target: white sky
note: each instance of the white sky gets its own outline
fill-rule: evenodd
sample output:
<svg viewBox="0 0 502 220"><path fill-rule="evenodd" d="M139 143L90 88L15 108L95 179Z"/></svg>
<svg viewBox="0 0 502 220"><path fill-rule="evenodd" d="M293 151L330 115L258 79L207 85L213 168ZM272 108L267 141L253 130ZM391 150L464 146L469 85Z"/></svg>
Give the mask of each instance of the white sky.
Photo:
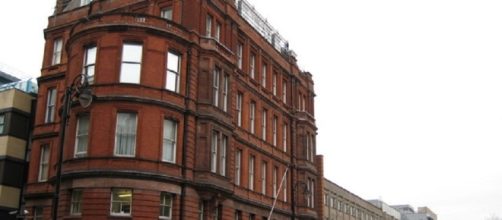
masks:
<svg viewBox="0 0 502 220"><path fill-rule="evenodd" d="M415 207L428 206L439 215L439 220L482 220L492 214L502 215L502 1L498 0L305 0L249 0L290 43L290 47L297 53L300 66L313 74L316 85L316 115L319 132L317 141L319 154L324 154L326 177L366 199L380 198L389 204L410 204ZM0 5L0 65L8 65L28 75L39 75L44 42L43 31L56 0L29 0L25 1L3 1Z"/></svg>

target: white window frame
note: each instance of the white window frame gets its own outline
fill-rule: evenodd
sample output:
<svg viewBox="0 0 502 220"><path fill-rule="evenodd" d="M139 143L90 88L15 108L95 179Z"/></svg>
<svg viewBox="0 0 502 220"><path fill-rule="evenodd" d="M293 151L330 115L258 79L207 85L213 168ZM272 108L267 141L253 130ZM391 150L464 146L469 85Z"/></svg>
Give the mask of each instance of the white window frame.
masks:
<svg viewBox="0 0 502 220"><path fill-rule="evenodd" d="M235 159L235 185L239 186L241 183L241 179L242 157L242 150L238 149L236 150Z"/></svg>
<svg viewBox="0 0 502 220"><path fill-rule="evenodd" d="M92 45L85 48L83 64L83 73L86 77L89 84L93 84L95 80L95 71L97 55L97 47L96 45Z"/></svg>
<svg viewBox="0 0 502 220"><path fill-rule="evenodd" d="M254 190L255 189L254 185L255 167L255 157L251 155L249 159L249 173L248 182L249 188L250 190Z"/></svg>
<svg viewBox="0 0 502 220"><path fill-rule="evenodd" d="M136 113L126 112L118 112L116 118L115 139L114 155L116 156L123 157L133 157L135 156L137 137L137 125L138 117ZM119 133L119 129L121 129L121 127L119 127L120 120L119 120L121 116L126 117L127 115L132 116L134 115L134 121L133 125L126 125L129 126L134 126L132 127L124 127L122 128L127 130L123 132L130 132L133 136L133 140L131 148L132 152L128 153L120 153L120 151L125 151L118 148L122 146L118 146L120 138L119 136L122 135L129 135L126 133Z"/></svg>
<svg viewBox="0 0 502 220"><path fill-rule="evenodd" d="M286 103L287 101L287 81L283 80L282 87L282 99L283 103Z"/></svg>
<svg viewBox="0 0 502 220"><path fill-rule="evenodd" d="M256 56L253 54L251 54L250 59L250 70L249 74L251 79L255 79L255 70L256 60Z"/></svg>
<svg viewBox="0 0 502 220"><path fill-rule="evenodd" d="M261 126L262 132L262 140L266 141L267 139L267 116L268 118L267 113L268 111L265 109L263 109L262 116L262 122Z"/></svg>
<svg viewBox="0 0 502 220"><path fill-rule="evenodd" d="M44 208L39 206L35 206L33 212L34 212L33 215L33 220L43 220L43 212Z"/></svg>
<svg viewBox="0 0 502 220"><path fill-rule="evenodd" d="M82 189L73 189L71 195L70 214L73 215L81 215L82 207L82 191L83 193Z"/></svg>
<svg viewBox="0 0 502 220"><path fill-rule="evenodd" d="M89 142L90 120L90 114L86 113L78 116L77 121L75 143L75 149L74 156L77 157L82 157L86 155L88 150ZM83 120L87 120L87 128L83 128L82 126L82 122ZM80 146L81 142L85 139L86 141L86 145L84 146L85 145Z"/></svg>
<svg viewBox="0 0 502 220"><path fill-rule="evenodd" d="M63 42L62 38L56 38L53 43L53 51L51 64L54 65L60 64L61 63L62 53L63 46Z"/></svg>
<svg viewBox="0 0 502 220"><path fill-rule="evenodd" d="M51 154L50 150L50 146L47 144L43 144L40 148L40 158L39 167L38 180L39 182L43 182L47 181L49 175L49 171L50 155Z"/></svg>
<svg viewBox="0 0 502 220"><path fill-rule="evenodd" d="M211 37L212 35L212 23L213 17L211 15L207 15L206 20L206 37Z"/></svg>
<svg viewBox="0 0 502 220"><path fill-rule="evenodd" d="M236 52L237 58L237 65L239 69L242 69L243 65L243 45L242 43L238 43L237 50L237 54Z"/></svg>
<svg viewBox="0 0 502 220"><path fill-rule="evenodd" d="M242 107L243 95L242 93L238 93L237 96L236 104L237 114L237 124L240 128L242 125Z"/></svg>
<svg viewBox="0 0 502 220"><path fill-rule="evenodd" d="M223 78L223 97L223 111L227 112L228 110L228 102L229 84L229 75L225 74Z"/></svg>
<svg viewBox="0 0 502 220"><path fill-rule="evenodd" d="M267 64L263 64L262 69L262 85L265 89L267 86Z"/></svg>
<svg viewBox="0 0 502 220"><path fill-rule="evenodd" d="M127 83L138 84L140 83L141 75L143 52L143 45L139 43L124 43L122 49L121 67L120 78L120 83ZM132 56L128 54L137 50L139 49L140 53L141 54L131 55L135 58L134 59L128 60L126 60L126 56L130 57ZM131 72L127 71L127 73L125 72L127 68L125 67L136 67L140 66L137 69L138 72ZM132 77L128 75L133 75Z"/></svg>
<svg viewBox="0 0 502 220"><path fill-rule="evenodd" d="M273 74L272 85L272 91L274 96L278 95L277 94L277 73L275 73Z"/></svg>
<svg viewBox="0 0 502 220"><path fill-rule="evenodd" d="M221 36L221 30L222 26L221 23L217 22L216 21L215 33L215 37L216 41L220 42Z"/></svg>
<svg viewBox="0 0 502 220"><path fill-rule="evenodd" d="M251 101L250 106L250 130L251 134L255 134L255 119L256 107L256 103L253 101Z"/></svg>
<svg viewBox="0 0 502 220"><path fill-rule="evenodd" d="M218 156L219 136L219 132L215 131L214 130L212 135L211 150L211 172L216 173L217 173L217 168L218 164L217 162Z"/></svg>
<svg viewBox="0 0 502 220"><path fill-rule="evenodd" d="M221 139L220 148L219 153L220 151L219 164L219 171L220 175L225 176L226 176L226 159L227 161L226 154L228 142L228 137L225 135L221 135Z"/></svg>
<svg viewBox="0 0 502 220"><path fill-rule="evenodd" d="M219 68L215 68L213 72L213 105L217 107L219 107L220 83L220 77L221 71Z"/></svg>
<svg viewBox="0 0 502 220"><path fill-rule="evenodd" d="M170 50L167 54L166 69L166 78L165 87L167 90L172 91L178 93L180 92L180 72L181 68L182 56L181 55L171 51ZM174 58L175 59L177 60L173 62ZM171 82L174 81L174 84Z"/></svg>
<svg viewBox="0 0 502 220"><path fill-rule="evenodd" d="M174 195L170 193L166 192L161 192L160 197L160 208L159 219L171 220L172 218L173 205ZM165 209L168 209L169 215L163 215L165 211Z"/></svg>
<svg viewBox="0 0 502 220"><path fill-rule="evenodd" d="M177 134L178 124L176 121L168 119L164 119L163 124L163 135L162 156L162 161L171 163L175 163L176 161L177 138ZM168 127L166 126L172 126L171 129L172 133L167 135L166 131ZM171 158L167 158L167 154L169 151L171 154Z"/></svg>
<svg viewBox="0 0 502 220"><path fill-rule="evenodd" d="M131 216L132 212L132 207L133 209L132 203L133 191L132 189L116 188L114 189L112 189L110 199L111 200L110 207L110 215L115 216ZM129 201L114 200L114 194L116 193L120 193L122 191L128 193L130 199L129 200ZM129 211L129 213L115 212L113 210L114 203L118 203L119 205L119 209L122 210L123 205L127 205L128 204L130 208ZM117 195L116 197L122 197L118 194Z"/></svg>
<svg viewBox="0 0 502 220"><path fill-rule="evenodd" d="M55 120L55 116L57 97L57 89L54 87L50 88L49 88L47 93L46 110L45 119L45 123L53 123Z"/></svg>

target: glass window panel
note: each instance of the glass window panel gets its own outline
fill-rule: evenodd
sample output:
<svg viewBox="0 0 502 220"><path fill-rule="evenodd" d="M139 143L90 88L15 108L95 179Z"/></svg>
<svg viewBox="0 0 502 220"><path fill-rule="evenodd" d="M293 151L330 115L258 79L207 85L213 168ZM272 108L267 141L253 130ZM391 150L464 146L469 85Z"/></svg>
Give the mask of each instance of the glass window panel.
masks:
<svg viewBox="0 0 502 220"><path fill-rule="evenodd" d="M125 83L139 83L140 79L140 76L141 66L137 64L129 63L122 63L120 79L120 82Z"/></svg>
<svg viewBox="0 0 502 220"><path fill-rule="evenodd" d="M77 127L76 138L76 144L75 155L85 155L87 151L88 146L89 120L89 116L90 115L86 114L78 117Z"/></svg>
<svg viewBox="0 0 502 220"><path fill-rule="evenodd" d="M136 44L124 44L123 48L122 57L122 61L125 62L141 62L142 56L142 45Z"/></svg>
<svg viewBox="0 0 502 220"><path fill-rule="evenodd" d="M82 190L73 190L72 193L71 201L70 214L74 215L78 215L81 214L82 193Z"/></svg>
<svg viewBox="0 0 502 220"><path fill-rule="evenodd" d="M132 190L128 189L113 189L112 191L112 195L111 214L114 215L130 215L131 213L132 194Z"/></svg>
<svg viewBox="0 0 502 220"><path fill-rule="evenodd" d="M136 114L132 113L118 113L117 116L116 139L115 146L115 155L122 156L134 156L135 152L136 138Z"/></svg>
<svg viewBox="0 0 502 220"><path fill-rule="evenodd" d="M179 72L180 56L176 54L169 52L168 55L168 69L173 71L175 72Z"/></svg>
<svg viewBox="0 0 502 220"><path fill-rule="evenodd" d="M167 20L172 20L172 15L173 13L172 8L165 8L163 9L162 9L161 13L161 17Z"/></svg>
<svg viewBox="0 0 502 220"><path fill-rule="evenodd" d="M176 139L177 123L171 120L164 120L163 144L163 160L169 162L175 162L176 143Z"/></svg>

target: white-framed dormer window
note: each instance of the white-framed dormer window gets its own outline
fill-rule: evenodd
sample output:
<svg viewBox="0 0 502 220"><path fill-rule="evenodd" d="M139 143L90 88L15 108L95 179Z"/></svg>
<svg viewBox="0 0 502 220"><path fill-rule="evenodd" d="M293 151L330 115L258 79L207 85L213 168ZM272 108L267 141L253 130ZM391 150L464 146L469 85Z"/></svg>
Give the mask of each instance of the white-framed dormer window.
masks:
<svg viewBox="0 0 502 220"><path fill-rule="evenodd" d="M137 121L137 117L136 113L128 113L125 112L117 114L117 118L115 136L115 148L114 152L115 156L120 156L131 157L135 156L136 139Z"/></svg>
<svg viewBox="0 0 502 220"><path fill-rule="evenodd" d="M47 181L49 169L50 151L50 146L47 144L43 144L45 145L41 145L40 150L40 156L39 171L38 180L39 182L43 182Z"/></svg>
<svg viewBox="0 0 502 220"><path fill-rule="evenodd" d="M133 43L126 43L123 45L121 65L120 80L121 83L132 83L139 84L140 82L141 71L142 53L143 48L141 44Z"/></svg>
<svg viewBox="0 0 502 220"><path fill-rule="evenodd" d="M171 7L166 7L161 10L161 17L167 20L172 20L173 16L173 11Z"/></svg>
<svg viewBox="0 0 502 220"><path fill-rule="evenodd" d="M167 55L167 60L166 81L166 89L175 92L179 93L180 81L180 73L181 59L181 55L177 54L173 52L168 52Z"/></svg>
<svg viewBox="0 0 502 220"><path fill-rule="evenodd" d="M90 118L89 114L83 114L78 116L77 121L77 126L75 142L75 157L81 157L86 155L87 153L88 146L89 140L89 130Z"/></svg>
<svg viewBox="0 0 502 220"><path fill-rule="evenodd" d="M130 216L132 212L132 190L130 189L112 189L111 198L110 214L114 216Z"/></svg>
<svg viewBox="0 0 502 220"><path fill-rule="evenodd" d="M176 159L176 143L177 137L177 122L173 121L174 120L165 119L163 123L163 141L162 156L162 160L167 162L174 163L175 163Z"/></svg>
<svg viewBox="0 0 502 220"><path fill-rule="evenodd" d="M85 48L84 58L83 63L83 73L86 77L89 84L93 84L94 82L95 71L96 55L97 49L95 45L91 46L89 46Z"/></svg>
<svg viewBox="0 0 502 220"><path fill-rule="evenodd" d="M46 108L45 117L45 123L50 123L54 122L55 116L55 108L57 96L57 89L55 88L49 88L47 94Z"/></svg>
<svg viewBox="0 0 502 220"><path fill-rule="evenodd" d="M162 219L171 220L172 218L172 212L173 196L174 198L173 194L166 192L161 192L160 199L160 209L159 218Z"/></svg>
<svg viewBox="0 0 502 220"><path fill-rule="evenodd" d="M52 62L51 64L54 65L59 64L61 63L62 51L63 46L63 42L62 38L56 38L53 43L53 47Z"/></svg>

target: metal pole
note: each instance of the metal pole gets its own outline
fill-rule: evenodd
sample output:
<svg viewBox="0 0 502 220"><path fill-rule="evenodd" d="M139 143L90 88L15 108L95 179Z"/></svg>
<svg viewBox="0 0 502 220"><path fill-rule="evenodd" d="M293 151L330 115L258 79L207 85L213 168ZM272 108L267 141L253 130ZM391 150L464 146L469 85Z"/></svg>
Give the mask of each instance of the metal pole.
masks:
<svg viewBox="0 0 502 220"><path fill-rule="evenodd" d="M72 91L72 87L67 87L65 91L63 102L63 107L62 111L60 128L59 137L60 137L58 157L56 180L52 204L52 220L57 220L58 208L59 198L61 179L61 174L63 158L64 147L65 135L67 121L70 104L70 100Z"/></svg>
<svg viewBox="0 0 502 220"><path fill-rule="evenodd" d="M277 200L277 198L280 192L286 176L289 169L289 166L288 166L283 175L281 182L279 186L279 189L277 190L275 195L274 196L274 200L273 205L271 209L267 219L270 220L272 214L276 204Z"/></svg>

